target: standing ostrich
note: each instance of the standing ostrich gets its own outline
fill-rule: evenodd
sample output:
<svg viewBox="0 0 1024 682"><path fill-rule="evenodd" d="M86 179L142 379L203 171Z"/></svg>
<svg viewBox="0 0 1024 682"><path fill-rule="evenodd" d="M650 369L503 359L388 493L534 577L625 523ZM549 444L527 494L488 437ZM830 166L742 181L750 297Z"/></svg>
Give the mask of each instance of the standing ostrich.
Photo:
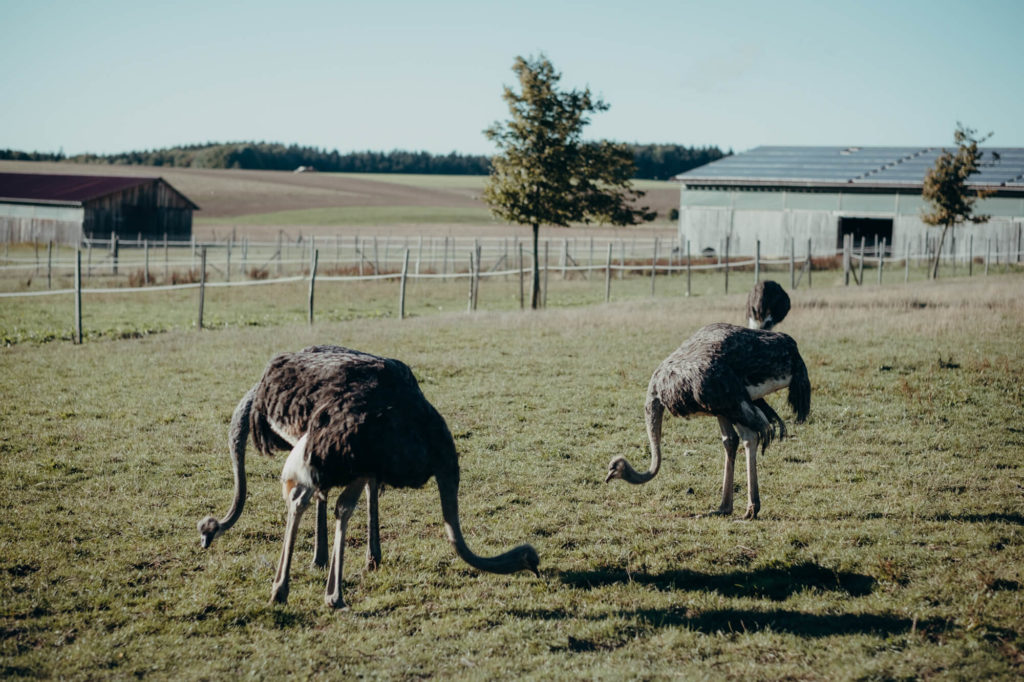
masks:
<svg viewBox="0 0 1024 682"><path fill-rule="evenodd" d="M245 394L235 408L229 427L229 447L234 473L234 497L231 506L225 516L219 520L212 516L200 520L197 525L201 535L200 541L203 548L208 548L214 540L232 527L240 517L244 508L246 493L245 450L250 433L254 433L254 443L263 454L270 456L276 450L293 448L299 441L278 425L284 422L285 414L281 412L269 413L253 412L252 407L259 383ZM366 484L368 503L368 535L366 565L367 570L375 570L382 562L379 535L378 508L378 486L374 480ZM326 499L316 498L316 528L313 567L324 568L327 564L327 522ZM288 397L284 395L281 399L268 401L271 409L282 410L287 406ZM331 347L310 347L306 352L332 352Z"/></svg>
<svg viewBox="0 0 1024 682"><path fill-rule="evenodd" d="M747 303L748 328L770 330L784 319L790 309L790 300L784 289L776 281L768 280L756 284L748 296Z"/></svg>
<svg viewBox="0 0 1024 682"><path fill-rule="evenodd" d="M658 473L661 461L661 432L664 409L678 417L710 415L717 417L725 450L725 467L721 505L711 514L730 515L733 509L733 486L735 455L741 439L746 452L748 487L748 507L744 519L755 519L760 509L756 464L757 444L762 443L762 452L775 437L777 425L781 438L787 435L783 421L764 399L765 395L788 386L788 401L796 414L797 422L803 422L809 413L811 389L805 365L792 338L783 333L754 330L724 323L715 323L702 328L663 361L651 376L645 408L646 424L651 450L651 463L648 472L639 473L621 456L611 459L606 482L618 477L634 484L646 483Z"/></svg>
<svg viewBox="0 0 1024 682"><path fill-rule="evenodd" d="M282 491L289 510L283 546L272 589L272 602L287 602L291 558L299 522L313 497L324 499L332 488L343 487L335 508L336 520L335 541L328 571L325 601L331 607L342 607L342 569L347 523L367 483L420 488L433 476L437 482L447 537L460 558L479 570L504 574L526 569L538 574L539 557L531 545L522 545L496 557L480 557L470 550L463 539L458 513L459 464L454 441L443 418L424 397L410 369L400 361L333 346L315 346L296 353L286 353L273 357L252 394L253 440L262 452L272 443L295 442L281 472Z"/></svg>

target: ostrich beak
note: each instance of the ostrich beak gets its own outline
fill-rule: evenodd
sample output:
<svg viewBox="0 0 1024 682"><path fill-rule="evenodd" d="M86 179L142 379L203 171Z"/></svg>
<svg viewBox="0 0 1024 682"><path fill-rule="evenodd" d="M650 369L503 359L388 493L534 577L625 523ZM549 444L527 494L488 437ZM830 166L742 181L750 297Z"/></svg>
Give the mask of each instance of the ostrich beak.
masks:
<svg viewBox="0 0 1024 682"><path fill-rule="evenodd" d="M604 482L607 483L611 480L616 477L616 473L615 469L610 469L606 477Z"/></svg>

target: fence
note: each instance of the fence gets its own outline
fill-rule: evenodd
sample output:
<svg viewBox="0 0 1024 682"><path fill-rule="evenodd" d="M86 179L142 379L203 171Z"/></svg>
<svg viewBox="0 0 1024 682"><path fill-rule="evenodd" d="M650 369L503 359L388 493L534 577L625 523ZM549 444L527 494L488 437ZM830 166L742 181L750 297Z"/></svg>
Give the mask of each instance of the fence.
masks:
<svg viewBox="0 0 1024 682"><path fill-rule="evenodd" d="M462 238L446 237L403 239L368 237L309 238L292 241L279 236L277 242L234 242L212 243L129 240L90 240L67 257L55 253L54 245L36 245L33 258L12 258L6 247L0 276L28 272L46 276L46 290L2 292L0 298L57 295L75 296L75 341L82 342L81 304L82 294L147 292L188 289L198 289L197 327L203 329L205 288L268 285L308 280L307 320L313 324L316 283L386 280L398 281L398 318L404 318L408 280L467 280L467 311L476 310L482 278L518 278L519 306L527 307L527 275L532 286L534 263L526 242L517 238ZM655 238L609 239L598 238L545 240L540 244L537 264L540 306L546 305L550 273L563 278L604 276L604 300L610 301L613 280L631 276L650 277L650 295L655 295L658 276L686 276L685 295L691 295L691 278L695 272L714 271L724 273L724 294L729 292L731 273L734 285L740 272L752 270L752 284L760 280L763 270L788 271L789 288L810 287L814 268L830 268L840 259L845 284L864 284L866 265L875 267L879 285L886 265L904 268L904 282L909 281L911 264L926 265L935 253L912 252L908 241L901 257L883 240L856 244L849 234L840 250L815 249L808 239L798 259L796 242L791 239L788 257L767 259L760 254L760 241L752 258L737 259L730 256L728 238L724 240L722 252L710 257L691 255L689 244ZM973 276L977 259L988 275L991 266L1021 261L1021 251L994 250L987 240L983 256L975 256L973 239L963 254L953 251L942 261ZM119 282L126 277L130 286L82 287L83 278ZM72 271L74 288L52 289L54 276ZM165 283L155 283L161 273Z"/></svg>

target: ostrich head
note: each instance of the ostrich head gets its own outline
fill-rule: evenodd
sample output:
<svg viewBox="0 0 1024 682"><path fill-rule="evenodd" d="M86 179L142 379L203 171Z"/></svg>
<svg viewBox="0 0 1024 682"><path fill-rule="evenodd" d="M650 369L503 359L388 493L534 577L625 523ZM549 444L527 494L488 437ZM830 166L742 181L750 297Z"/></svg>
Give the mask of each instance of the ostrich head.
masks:
<svg viewBox="0 0 1024 682"><path fill-rule="evenodd" d="M629 464L625 457L617 456L610 461L605 481L607 483L614 479L621 479L634 484L639 484L647 482L655 475L651 472L639 473Z"/></svg>
<svg viewBox="0 0 1024 682"><path fill-rule="evenodd" d="M201 536L200 542L203 549L208 548L215 538L222 532L220 522L211 515L198 522L197 526Z"/></svg>

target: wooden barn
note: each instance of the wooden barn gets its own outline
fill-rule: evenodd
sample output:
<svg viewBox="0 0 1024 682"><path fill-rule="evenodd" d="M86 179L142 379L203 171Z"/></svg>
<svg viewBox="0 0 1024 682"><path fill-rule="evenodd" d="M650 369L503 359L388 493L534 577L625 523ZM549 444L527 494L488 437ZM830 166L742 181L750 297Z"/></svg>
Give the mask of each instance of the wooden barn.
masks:
<svg viewBox="0 0 1024 682"><path fill-rule="evenodd" d="M161 178L13 173L0 173L0 241L9 243L50 242L73 245L81 243L85 239L109 239L113 233L124 239L189 240L192 235L192 212L200 208Z"/></svg>

